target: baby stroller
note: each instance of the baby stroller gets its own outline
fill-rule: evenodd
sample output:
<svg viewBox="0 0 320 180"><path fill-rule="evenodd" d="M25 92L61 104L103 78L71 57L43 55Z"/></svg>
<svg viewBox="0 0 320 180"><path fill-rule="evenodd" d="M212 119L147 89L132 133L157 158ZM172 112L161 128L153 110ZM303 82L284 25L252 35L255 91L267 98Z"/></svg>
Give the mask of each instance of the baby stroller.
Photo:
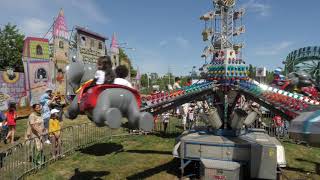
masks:
<svg viewBox="0 0 320 180"><path fill-rule="evenodd" d="M8 133L9 129L8 126L7 126L5 121L6 119L5 115L0 111L0 141L2 141L3 140L6 145L7 141L6 143L6 137Z"/></svg>

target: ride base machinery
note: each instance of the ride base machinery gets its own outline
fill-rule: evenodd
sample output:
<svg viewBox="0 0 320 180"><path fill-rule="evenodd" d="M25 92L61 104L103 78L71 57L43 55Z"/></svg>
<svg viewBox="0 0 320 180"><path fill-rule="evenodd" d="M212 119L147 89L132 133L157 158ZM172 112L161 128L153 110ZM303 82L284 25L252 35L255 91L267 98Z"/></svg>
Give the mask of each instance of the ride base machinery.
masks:
<svg viewBox="0 0 320 180"><path fill-rule="evenodd" d="M244 97L247 101L251 101L261 105L278 115L287 120L291 120L290 127L290 136L298 140L305 141L314 145L320 145L319 130L314 124L320 124L319 114L320 105L319 101L297 93L288 92L278 88L259 83L248 77L248 68L241 56L241 49L244 43L234 43L234 38L243 33L246 29L242 24L242 17L245 13L244 9L235 10L235 0L213 0L213 9L199 18L205 22L205 29L202 33L203 40L210 43L204 50L202 56L211 62L205 63L201 69L204 82L191 85L174 91L161 93L141 98L137 91L123 86L113 85L99 85L88 89L86 84L76 96L66 114L70 118L74 119L79 114L87 114L89 118L99 126L108 126L112 128L120 128L122 115L128 118L130 128L138 128L149 131L153 128L153 115L159 114L192 101L206 101L209 105L209 109L202 115L207 123L207 127L186 131L178 137L173 153L175 157L180 158L182 176L189 164L196 164L200 165L199 175L204 179L277 179L278 169L286 165L284 149L280 142L275 138L268 135L263 129L250 129L250 125L261 115L259 108L252 107L247 111L237 102ZM80 61L74 60L67 69L67 74L69 85L76 89L83 83L92 78L95 67L90 67Z"/></svg>

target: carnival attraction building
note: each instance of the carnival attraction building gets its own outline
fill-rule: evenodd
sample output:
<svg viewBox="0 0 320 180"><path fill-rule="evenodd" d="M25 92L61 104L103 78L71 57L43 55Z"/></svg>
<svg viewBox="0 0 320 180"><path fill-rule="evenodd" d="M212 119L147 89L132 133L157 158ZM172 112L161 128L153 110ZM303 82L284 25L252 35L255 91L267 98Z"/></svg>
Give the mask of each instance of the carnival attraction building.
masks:
<svg viewBox="0 0 320 180"><path fill-rule="evenodd" d="M66 79L66 68L74 55L76 59L82 61L86 64L95 68L95 65L98 57L106 55L110 56L114 67L121 65L126 65L130 71L131 63L129 59L122 59L120 62L119 53L119 46L115 34L113 34L109 49L107 46L107 42L108 38L100 34L86 28L78 26L73 27L71 34L67 25L63 9L61 9L48 31L43 37L26 37L24 43L22 59L24 67L24 73L13 72L13 70L4 71L0 71L0 82L1 86L0 91L0 110L5 110L9 100L13 100L20 106L30 105L38 101L40 97L47 88L53 89L55 93L59 92L63 96L67 95L68 87Z"/></svg>
<svg viewBox="0 0 320 180"><path fill-rule="evenodd" d="M98 57L106 55L106 45L105 41L109 39L108 38L82 27L78 26L74 29L76 29L76 33L75 38L76 36L76 44L77 58L87 64L95 64L97 60Z"/></svg>

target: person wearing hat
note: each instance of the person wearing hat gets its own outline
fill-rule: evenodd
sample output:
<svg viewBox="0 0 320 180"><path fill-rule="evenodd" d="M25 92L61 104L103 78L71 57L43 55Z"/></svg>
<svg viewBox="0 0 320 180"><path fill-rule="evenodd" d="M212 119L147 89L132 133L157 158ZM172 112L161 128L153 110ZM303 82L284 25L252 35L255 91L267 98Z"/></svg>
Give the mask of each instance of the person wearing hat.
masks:
<svg viewBox="0 0 320 180"><path fill-rule="evenodd" d="M55 100L55 97L52 97L52 90L51 88L47 88L45 92L40 98L40 103L42 106L42 115L41 113L44 123L44 127L47 132L48 132L50 116L50 107L53 101L54 98ZM46 139L45 143L50 144L48 137L46 137Z"/></svg>
<svg viewBox="0 0 320 180"><path fill-rule="evenodd" d="M59 121L62 122L63 120L63 113L64 115L63 108L67 105L64 103L62 103L62 98L60 94L60 92L57 92L56 98L52 100L54 101L52 102L50 107L51 109L55 109L59 110L58 117Z"/></svg>
<svg viewBox="0 0 320 180"><path fill-rule="evenodd" d="M49 123L49 134L52 144L53 144L52 149L52 154L54 159L61 154L61 146L60 129L61 129L60 122L58 118L59 114L60 111L56 109L52 109L51 112L51 117Z"/></svg>

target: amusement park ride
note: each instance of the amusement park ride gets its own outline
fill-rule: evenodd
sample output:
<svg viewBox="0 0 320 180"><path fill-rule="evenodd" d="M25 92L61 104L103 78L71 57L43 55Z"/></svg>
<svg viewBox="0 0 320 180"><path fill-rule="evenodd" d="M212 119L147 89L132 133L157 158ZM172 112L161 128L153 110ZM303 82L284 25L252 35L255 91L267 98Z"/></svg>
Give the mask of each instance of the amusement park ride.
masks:
<svg viewBox="0 0 320 180"><path fill-rule="evenodd" d="M277 179L278 168L286 166L284 148L276 138L270 136L260 129L249 129L250 125L258 118L259 112L252 110L247 112L237 105L238 100L243 97L268 109L272 112L291 122L289 132L292 139L305 141L312 145L320 145L320 129L319 125L320 117L320 103L317 98L313 98L302 94L291 92L284 90L290 85L286 83L280 85L284 87L262 84L248 77L248 67L241 57L242 43L237 44L232 40L245 31L242 21L242 17L245 13L244 9L235 10L235 0L213 0L213 9L199 18L205 22L205 28L202 33L203 41L210 42L201 56L211 61L203 65L202 72L204 82L195 84L176 90L148 96L142 100L137 91L123 86L115 85L100 85L84 91L80 91L73 101L67 113L70 118L75 119L78 113L87 114L90 119L100 126L106 125L115 128L120 127L122 114L127 117L132 128L140 128L146 130L151 130L153 126L153 120L152 115L156 115L192 101L207 101L210 106L207 115L208 126L203 129L194 129L183 133L177 140L174 151L174 156L180 158L182 174L189 163L197 162L202 165L202 175L212 179L248 179L252 178L267 179ZM74 88L80 87L80 82L84 82L94 76L85 74L85 65L79 61L74 61L69 66L67 78ZM301 77L297 74L291 78L299 82Z"/></svg>

